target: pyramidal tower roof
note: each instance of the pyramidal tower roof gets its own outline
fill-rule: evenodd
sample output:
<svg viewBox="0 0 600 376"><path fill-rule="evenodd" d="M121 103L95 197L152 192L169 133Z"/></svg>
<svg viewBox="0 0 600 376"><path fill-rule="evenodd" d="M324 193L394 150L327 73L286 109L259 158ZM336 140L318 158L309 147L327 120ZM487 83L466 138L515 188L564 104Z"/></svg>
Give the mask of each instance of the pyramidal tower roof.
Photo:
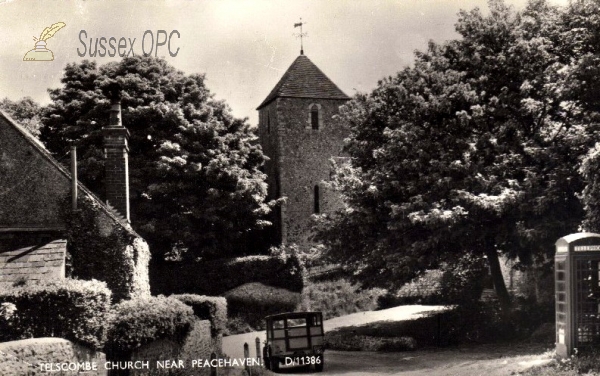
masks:
<svg viewBox="0 0 600 376"><path fill-rule="evenodd" d="M257 111L279 97L305 98L326 99L339 99L346 100L351 99L345 94L306 56L301 54L294 61L277 84L262 103L258 106Z"/></svg>

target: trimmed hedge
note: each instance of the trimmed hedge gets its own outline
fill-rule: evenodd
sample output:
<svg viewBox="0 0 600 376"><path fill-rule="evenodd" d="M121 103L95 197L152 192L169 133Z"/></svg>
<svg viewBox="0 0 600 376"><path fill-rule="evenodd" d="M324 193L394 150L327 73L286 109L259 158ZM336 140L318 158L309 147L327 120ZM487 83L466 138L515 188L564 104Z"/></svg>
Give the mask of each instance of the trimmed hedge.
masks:
<svg viewBox="0 0 600 376"><path fill-rule="evenodd" d="M236 317L240 318L252 327L257 329L264 327L264 318L269 315L287 312L295 311L301 300L301 294L277 287L267 286L260 283L250 283L238 287L225 293L229 309L230 317Z"/></svg>
<svg viewBox="0 0 600 376"><path fill-rule="evenodd" d="M202 320L210 320L211 324L211 329L213 336L221 333L225 330L227 323L227 302L225 298L221 297L215 297L190 294L182 294L180 295L172 295L171 297L176 299L191 307L195 315Z"/></svg>
<svg viewBox="0 0 600 376"><path fill-rule="evenodd" d="M4 310L4 320L0 320L0 342L23 339L34 337L60 337L97 349L101 348L106 338L107 331L105 323L110 319L111 292L104 282L64 279L55 281L41 282L29 282L24 285L0 290L0 302L2 306L11 308Z"/></svg>
<svg viewBox="0 0 600 376"><path fill-rule="evenodd" d="M114 306L113 310L114 314L109 326L107 341L105 345L105 351L108 357L114 359L129 355L135 350L151 342L162 339L167 339L179 343L183 343L185 337L190 331L195 320L193 309L178 300L170 297L159 296L157 297L140 298L122 302Z"/></svg>
<svg viewBox="0 0 600 376"><path fill-rule="evenodd" d="M151 289L153 295L162 294L166 295L187 293L212 296L221 295L230 290L247 283L257 282L270 286L283 288L295 292L301 292L304 286L304 270L297 255L280 254L272 256L251 256L239 258L201 262L151 262L150 272L152 284Z"/></svg>

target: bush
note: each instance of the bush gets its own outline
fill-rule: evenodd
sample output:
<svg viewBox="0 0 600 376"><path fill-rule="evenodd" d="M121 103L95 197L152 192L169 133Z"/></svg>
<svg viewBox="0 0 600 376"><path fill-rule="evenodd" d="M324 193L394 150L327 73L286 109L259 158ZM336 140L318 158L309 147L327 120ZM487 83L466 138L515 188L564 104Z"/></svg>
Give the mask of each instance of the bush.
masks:
<svg viewBox="0 0 600 376"><path fill-rule="evenodd" d="M374 289L362 290L345 279L338 279L338 280L314 282L309 282L302 292L302 300L301 309L307 311L322 311L327 319L337 317L357 312L376 310L378 299L385 291L381 289Z"/></svg>
<svg viewBox="0 0 600 376"><path fill-rule="evenodd" d="M179 295L172 295L171 297L176 299L191 307L195 315L202 320L210 320L211 324L211 328L213 336L222 333L226 329L227 321L227 302L225 298L221 297L217 297L203 296L191 294L183 294Z"/></svg>
<svg viewBox="0 0 600 376"><path fill-rule="evenodd" d="M298 305L301 297L299 293L275 287L264 285L260 283L250 283L238 287L230 291L225 294L231 319L235 317L240 318L244 321L251 327L258 329L264 328L264 318L269 315L294 311Z"/></svg>
<svg viewBox="0 0 600 376"><path fill-rule="evenodd" d="M28 282L27 284L0 291L0 300L6 320L0 320L0 342L35 337L60 337L97 349L101 348L106 338L106 328L105 324L110 315L111 293L103 282L64 279L48 282Z"/></svg>
<svg viewBox="0 0 600 376"><path fill-rule="evenodd" d="M484 286L483 282L487 274L487 268L483 259L467 255L452 263L445 263L437 270L429 270L419 277L401 287L396 293L389 292L379 298L378 305L379 310L402 305L417 304L464 304L471 305L479 300Z"/></svg>
<svg viewBox="0 0 600 376"><path fill-rule="evenodd" d="M479 300L483 290L483 281L488 274L488 270L484 259L475 257L470 255L465 255L454 263L445 264L441 266L442 275L440 283L439 300L436 304L470 304Z"/></svg>
<svg viewBox="0 0 600 376"><path fill-rule="evenodd" d="M129 355L133 351L151 342L162 339L167 339L181 344L190 331L195 319L193 309L176 299L159 296L158 297L140 298L122 302L114 306L114 314L109 326L107 342L105 346L105 350L109 358L117 359Z"/></svg>
<svg viewBox="0 0 600 376"><path fill-rule="evenodd" d="M416 342L413 338L409 337L388 338L362 335L358 335L354 333L344 332L339 332L335 331L327 334L325 344L326 348L334 350L349 351L385 351L389 352L404 351L411 351L416 349Z"/></svg>
<svg viewBox="0 0 600 376"><path fill-rule="evenodd" d="M297 256L293 254L283 253L272 256L251 256L239 258L192 263L188 262L160 262L152 263L150 268L152 284L151 288L153 294L182 294L187 293L212 296L221 295L230 290L247 283L258 282L262 284L285 289L296 292L302 291L304 284L304 270Z"/></svg>
<svg viewBox="0 0 600 376"><path fill-rule="evenodd" d="M443 347L462 344L474 344L495 342L513 339L516 337L513 323L502 315L498 307L493 304L477 304L466 306L459 306L439 312L434 312L414 320L402 321L382 321L360 326L355 326L340 328L327 333L326 337L338 335L350 335L383 338L397 338L406 337L413 338L419 348L428 347Z"/></svg>

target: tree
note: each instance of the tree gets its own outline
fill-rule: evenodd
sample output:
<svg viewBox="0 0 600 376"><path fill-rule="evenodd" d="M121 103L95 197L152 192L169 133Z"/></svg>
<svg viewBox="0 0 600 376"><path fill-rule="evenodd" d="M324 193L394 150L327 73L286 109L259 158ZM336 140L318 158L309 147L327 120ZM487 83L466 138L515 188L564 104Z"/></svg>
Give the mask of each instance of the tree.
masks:
<svg viewBox="0 0 600 376"><path fill-rule="evenodd" d="M224 101L215 100L205 85L205 76L198 74L186 75L170 66L164 60L147 57L133 57L99 67L93 61L66 65L62 88L49 90L52 101L44 118L41 138L51 152L59 156L67 153L70 145L77 145L81 180L96 193L103 195L104 164L101 129L108 124L109 101L102 92L116 83L122 88L122 118L131 135L129 141L130 186L132 226L148 241L154 254L161 256L183 256L191 259L226 257L251 251L244 247L252 233L268 225L264 218L271 208L265 201L266 191L265 175L260 171L265 159L246 120L234 119Z"/></svg>
<svg viewBox="0 0 600 376"><path fill-rule="evenodd" d="M577 171L581 159L598 138L597 125L588 121L588 114L566 89L575 74L570 68L574 58L570 46L563 46L571 29L562 11L542 1L531 1L523 12L516 12L499 0L491 0L489 16L478 10L460 12L456 28L463 38L440 45L431 42L426 52L417 52L414 66L380 82L373 93L357 95L341 112L352 130L345 150L351 155L351 165L339 167L335 184L345 197L346 207L341 213L319 218L316 237L328 246L329 256L354 271L355 278L369 286L398 287L426 269L436 267L442 262L454 262L466 255L487 259L495 289L504 308L510 309L510 298L501 273L499 255L516 258L525 263L546 259L553 254L556 239L577 229L583 217L583 208L576 195L585 187Z"/></svg>
<svg viewBox="0 0 600 376"><path fill-rule="evenodd" d="M17 101L12 101L5 97L0 103L0 109L4 111L22 126L28 130L33 135L37 137L39 136L39 130L41 126L40 118L41 118L42 109L31 97L25 97Z"/></svg>

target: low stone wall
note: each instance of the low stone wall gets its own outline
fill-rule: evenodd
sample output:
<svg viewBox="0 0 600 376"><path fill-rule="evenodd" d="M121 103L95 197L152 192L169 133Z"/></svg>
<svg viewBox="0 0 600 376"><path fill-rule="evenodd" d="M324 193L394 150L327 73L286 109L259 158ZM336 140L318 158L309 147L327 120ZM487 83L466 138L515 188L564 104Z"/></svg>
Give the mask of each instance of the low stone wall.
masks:
<svg viewBox="0 0 600 376"><path fill-rule="evenodd" d="M132 361L147 362L150 368L140 369L134 369L130 370L130 375L167 375L176 373L178 375L210 375L210 368L205 367L193 366L192 361L210 359L213 352L218 355L222 353L222 340L220 335L215 338L211 337L211 324L209 320L198 320L186 338L183 344L181 345L169 340L158 340L142 347L133 353L130 359Z"/></svg>
<svg viewBox="0 0 600 376"><path fill-rule="evenodd" d="M94 351L61 338L34 338L30 339L0 343L0 376L29 375L47 375L51 373L57 375L76 375L78 371L72 371L77 367L87 375L94 376L107 375L104 365L106 356L102 353ZM95 363L97 371L91 369Z"/></svg>

